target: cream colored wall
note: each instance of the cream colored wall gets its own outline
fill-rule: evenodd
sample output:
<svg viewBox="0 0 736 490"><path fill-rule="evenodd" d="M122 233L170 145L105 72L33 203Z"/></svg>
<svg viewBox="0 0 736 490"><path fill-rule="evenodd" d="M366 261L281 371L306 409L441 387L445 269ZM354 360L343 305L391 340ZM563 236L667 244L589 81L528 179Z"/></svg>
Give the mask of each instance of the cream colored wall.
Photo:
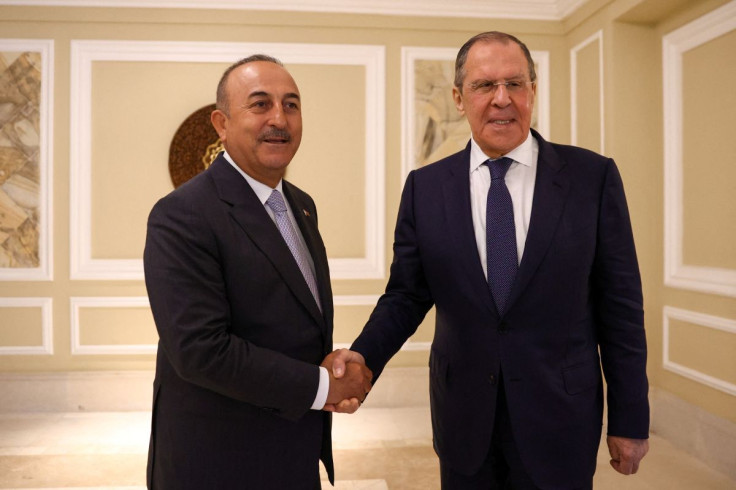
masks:
<svg viewBox="0 0 736 490"><path fill-rule="evenodd" d="M206 63L109 61L96 61L92 64L91 119L91 157L92 167L91 226L92 230L91 257L101 259L135 259L141 257L145 240L147 216L156 200L173 189L168 170L169 144L177 128L190 113L213 102L214 87L227 63Z"/></svg>
<svg viewBox="0 0 736 490"><path fill-rule="evenodd" d="M733 246L736 209L733 162L736 158L731 142L734 125L732 116L736 110L736 100L733 95L734 69L729 60L736 47L736 33L732 30L684 51L681 58L682 96L680 107L682 111L681 172L683 187L678 199L682 207L682 263L686 266L718 268L726 271L735 269L736 257ZM699 291L687 286L664 286L662 290L663 326L667 326L668 335L662 344L663 355L669 353L670 368L661 368L656 379L658 385L694 404L732 421L736 421L736 396L734 342L736 335L736 300L733 294ZM716 21L723 19L718 7L730 6L733 12L733 2L711 2L696 2L654 26L657 34L663 37L678 29L686 27L714 12ZM686 377L671 368L693 370L694 376ZM716 269L701 269L705 278L717 274ZM709 89L703 89L702 80L714 79ZM703 33L714 32L710 25L702 29ZM703 118L703 124L695 124L694 118ZM725 391L730 383L731 392ZM717 387L708 381L715 381Z"/></svg>
<svg viewBox="0 0 736 490"><path fill-rule="evenodd" d="M700 266L736 269L736 255L733 250L736 239L736 180L736 145L726 144L733 136L733 115L736 108L736 63L726 62L725 53L736 53L736 30L710 41L683 54L683 118L683 199L685 203L683 221L683 259L685 263ZM732 224L731 226L713 226L717 223Z"/></svg>
<svg viewBox="0 0 736 490"><path fill-rule="evenodd" d="M644 286L645 316L649 349L648 372L652 385L670 391L694 405L732 421L736 421L736 398L727 389L729 382L733 387L733 325L736 318L736 302L732 296L699 292L664 285L664 256L671 243L664 240L665 212L665 182L672 177L665 173L665 146L672 142L664 138L663 75L663 38L672 31L711 12L727 3L723 1L673 2L622 0L597 3L577 25L570 27L570 48L602 29L604 60L604 99L605 153L615 158L625 183ZM685 88L682 99L683 113L683 255L685 264L733 269L733 209L733 151L727 143L733 130L733 98L727 84L732 82L732 68L724 66L724 55L734 50L731 32L684 54L682 71ZM718 78L714 90L696 90L695 85L712 78ZM686 368L678 372L672 368L673 363ZM682 375L698 371L695 378ZM704 165L704 156L711 164Z"/></svg>
<svg viewBox="0 0 736 490"><path fill-rule="evenodd" d="M0 330L2 334L0 337L0 354L3 348L35 346L42 344L42 317L40 308L19 307L7 306L0 309L2 321L0 319Z"/></svg>
<svg viewBox="0 0 736 490"><path fill-rule="evenodd" d="M736 420L736 403L732 395L663 368L665 305L734 321L736 310L733 297L664 286L664 169L662 39L666 34L722 6L726 1L592 0L562 22L377 16L370 15L127 9L0 7L0 29L3 37L54 39L54 162L54 282L0 282L0 298L52 297L53 355L3 355L2 347L38 342L43 328L38 306L23 308L4 307L0 323L0 370L17 372L153 369L154 356L143 348L155 339L152 323L140 301L146 298L142 280L70 280L70 144L71 40L100 40L200 42L271 42L375 45L385 47L385 175L383 180L386 274L390 263L393 227L401 189L401 48L405 46L458 48L470 35L493 28L517 34L533 50L550 51L550 140L567 144L571 138L571 50L600 30L601 38L578 53L577 131L579 144L603 151L616 159L626 186L644 285L646 318L650 352L648 371L652 383L726 419ZM95 259L129 259L141 256L145 217L153 202L171 189L166 165L171 137L185 116L212 101L214 88L225 63L116 61L92 62L92 254ZM363 236L365 148L365 87L363 65L289 64L304 98L305 133L302 147L287 177L314 196L320 213L320 224L331 258L353 257L365 253ZM684 193L684 255L686 262L734 269L733 229L724 230L723 223L733 222L733 156L719 145L702 144L703 136L716 135L716 141L729 141L733 111L717 110L734 102L725 89L733 85L733 68L718 60L718 54L733 52L733 33L684 56L688 71L684 107L694 116L686 130L684 171L689 179ZM670 324L670 358L733 384L732 334L676 318ZM335 342L349 343L360 330L385 285L385 278L333 279L336 302ZM391 366L427 366L427 349L399 353ZM412 341L427 343L432 339L431 313ZM723 89L724 97L706 97L696 87L705 81ZM703 152L719 175L698 173L704 162L690 155ZM704 219L714 225L705 228L706 240L697 229ZM604 78L598 76L598 62L603 62ZM78 336L72 337L72 322L79 326ZM597 103L602 88L603 106Z"/></svg>
<svg viewBox="0 0 736 490"><path fill-rule="evenodd" d="M384 177L378 184L383 200L384 243L379 245L386 257L380 278L333 279L336 307L335 342L350 343L360 331L385 283L390 260L393 229L402 184L401 179L401 48L405 46L458 48L469 36L491 27L516 33L534 50L549 50L552 80L550 108L553 117L552 138L564 139L569 135L567 83L568 67L560 23L551 22L500 20L489 26L488 20L392 17L367 15L188 10L39 7L0 7L0 30L4 38L38 38L54 40L54 135L51 147L53 156L54 280L50 282L0 282L0 298L38 297L51 297L50 323L53 336L53 355L4 355L0 348L0 370L10 372L153 369L155 332L145 301L145 287L141 279L128 280L113 276L105 279L73 279L70 257L79 243L79 236L71 237L70 180L75 177L80 162L71 160L70 153L76 142L89 151L91 186L89 199L90 247L88 259L117 267L140 258L145 240L145 219L154 202L172 189L167 166L169 145L176 129L189 114L213 101L216 82L228 62L181 59L148 60L144 53L126 61L110 53L89 63L91 82L88 92L73 83L72 41L115 41L125 48L131 42L277 43L379 46L385 50L385 82L379 87L385 91L385 117L379 122L385 146L377 161L385 161ZM366 84L366 67L359 61L354 64L321 62L286 63L302 91L305 129L302 145L286 177L310 193L318 204L320 227L332 260L366 255L365 216L374 210L366 208L366 168L376 164L366 160L366 91L377 88ZM40 343L44 324L39 305L7 310L0 324L0 347ZM413 339L419 350L400 352L392 362L392 366L426 366L434 316L432 311ZM90 100L90 139L79 142L79 131L71 131L72 109L79 104L76 96Z"/></svg>
<svg viewBox="0 0 736 490"><path fill-rule="evenodd" d="M330 256L337 258L360 257L366 253L364 224L366 188L365 168L367 164L365 156L366 111L364 99L366 88L364 67L354 66L306 65L287 65L289 70L298 82L303 102L302 106L304 131L302 144L293 162L289 165L286 178L308 191L318 205L319 219L322 236Z"/></svg>

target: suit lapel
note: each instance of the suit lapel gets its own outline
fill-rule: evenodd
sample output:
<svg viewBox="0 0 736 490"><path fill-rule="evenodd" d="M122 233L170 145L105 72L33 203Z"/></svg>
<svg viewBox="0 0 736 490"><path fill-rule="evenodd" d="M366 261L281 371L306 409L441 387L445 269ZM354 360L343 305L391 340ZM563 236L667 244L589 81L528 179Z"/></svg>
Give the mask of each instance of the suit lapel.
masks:
<svg viewBox="0 0 736 490"><path fill-rule="evenodd" d="M326 330L325 322L294 258L279 231L255 193L242 176L220 154L208 169L211 174L219 193L220 199L230 204L230 214L252 241L269 260L299 301L303 304L323 330Z"/></svg>
<svg viewBox="0 0 736 490"><path fill-rule="evenodd" d="M534 193L528 233L523 256L509 298L508 307L510 308L526 287L546 254L555 232L566 201L569 189L569 178L565 162L559 157L553 147L532 129L533 136L537 139L539 146L539 151Z"/></svg>
<svg viewBox="0 0 736 490"><path fill-rule="evenodd" d="M473 285L470 290L480 292L481 300L493 314L497 313L482 267L476 242L471 210L469 169L470 161L470 142L464 150L457 154L449 167L449 177L443 184L444 201L445 205L447 230L455 241L458 259L462 264L466 277L470 278Z"/></svg>

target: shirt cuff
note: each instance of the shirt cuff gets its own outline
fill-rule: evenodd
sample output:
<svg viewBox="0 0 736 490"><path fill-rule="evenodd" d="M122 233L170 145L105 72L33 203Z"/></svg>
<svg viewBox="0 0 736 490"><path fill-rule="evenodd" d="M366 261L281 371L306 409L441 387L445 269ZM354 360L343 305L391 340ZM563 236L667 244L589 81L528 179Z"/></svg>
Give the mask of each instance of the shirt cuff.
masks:
<svg viewBox="0 0 736 490"><path fill-rule="evenodd" d="M328 394L329 388L329 373L325 367L319 366L320 374L320 378L318 390L313 404L311 407L312 410L322 410L325 406Z"/></svg>

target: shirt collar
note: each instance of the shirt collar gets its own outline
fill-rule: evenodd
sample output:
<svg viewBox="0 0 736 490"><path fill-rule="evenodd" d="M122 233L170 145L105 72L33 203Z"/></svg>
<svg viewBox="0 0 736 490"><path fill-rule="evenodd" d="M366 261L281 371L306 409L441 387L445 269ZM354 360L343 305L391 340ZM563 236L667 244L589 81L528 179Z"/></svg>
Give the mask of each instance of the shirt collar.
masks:
<svg viewBox="0 0 736 490"><path fill-rule="evenodd" d="M258 181L243 171L233 160L227 151L223 151L223 156L245 179L249 184L263 205L264 205L274 189L269 186ZM280 179L275 189L279 191L283 195L283 179Z"/></svg>
<svg viewBox="0 0 736 490"><path fill-rule="evenodd" d="M519 163L528 167L533 167L534 159L533 145L534 139L530 131L527 137L523 143L503 156L511 159ZM471 173L475 171L489 159L483 152L479 146L471 136L470 169Z"/></svg>

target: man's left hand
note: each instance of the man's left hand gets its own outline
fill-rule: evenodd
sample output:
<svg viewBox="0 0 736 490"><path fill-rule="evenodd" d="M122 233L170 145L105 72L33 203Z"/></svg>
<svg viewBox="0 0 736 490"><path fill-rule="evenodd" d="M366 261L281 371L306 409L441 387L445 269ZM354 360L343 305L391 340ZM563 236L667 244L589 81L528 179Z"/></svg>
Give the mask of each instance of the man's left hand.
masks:
<svg viewBox="0 0 736 490"><path fill-rule="evenodd" d="M613 468L620 473L626 475L637 473L641 459L647 454L649 447L648 439L635 439L613 436L607 436L607 443L611 457L610 463Z"/></svg>

